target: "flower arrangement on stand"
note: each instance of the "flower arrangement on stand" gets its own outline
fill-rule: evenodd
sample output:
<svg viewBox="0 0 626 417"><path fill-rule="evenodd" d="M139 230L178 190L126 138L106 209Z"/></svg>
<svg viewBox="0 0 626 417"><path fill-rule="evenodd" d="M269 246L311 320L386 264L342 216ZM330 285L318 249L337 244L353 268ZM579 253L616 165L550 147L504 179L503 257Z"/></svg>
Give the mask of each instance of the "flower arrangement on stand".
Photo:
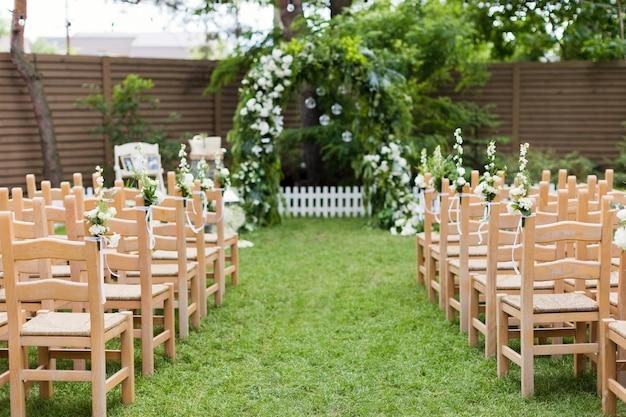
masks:
<svg viewBox="0 0 626 417"><path fill-rule="evenodd" d="M457 193L461 193L463 187L467 182L464 176L465 174L465 169L463 166L463 139L461 135L461 129L457 128L454 132L455 142L453 146L453 149L455 152L453 156L454 167L454 171L449 175L451 187Z"/></svg>
<svg viewBox="0 0 626 417"><path fill-rule="evenodd" d="M532 214L532 201L528 196L528 191L531 184L528 171L527 171L526 166L528 161L527 156L529 145L527 142L520 145L519 168L515 178L515 186L510 189L509 194L511 201L507 204L507 208L510 213L519 213L526 218Z"/></svg>
<svg viewBox="0 0 626 417"><path fill-rule="evenodd" d="M500 170L495 161L496 149L495 141L490 141L487 148L487 163L484 167L485 171L481 176L479 184L475 188L474 192L487 202L492 202L502 189L502 185L497 185L500 180L502 179L498 174Z"/></svg>
<svg viewBox="0 0 626 417"><path fill-rule="evenodd" d="M411 235L416 233L421 222L419 201L410 188L411 173L409 165L404 157L402 152L408 152L407 148L394 141L392 136L390 143L382 146L378 153L364 156L362 169L363 175L371 185L365 192L364 198L368 203L379 208L377 220L380 226L390 229L392 234Z"/></svg>
<svg viewBox="0 0 626 417"><path fill-rule="evenodd" d="M84 213L85 221L89 226L88 231L94 237L106 240L109 247L117 247L120 236L116 233L109 235L110 229L106 223L117 214L115 208L108 205L112 200L105 195L104 188L104 179L102 175L103 170L100 166L96 166L96 187L94 191L97 199L96 206L91 210Z"/></svg>

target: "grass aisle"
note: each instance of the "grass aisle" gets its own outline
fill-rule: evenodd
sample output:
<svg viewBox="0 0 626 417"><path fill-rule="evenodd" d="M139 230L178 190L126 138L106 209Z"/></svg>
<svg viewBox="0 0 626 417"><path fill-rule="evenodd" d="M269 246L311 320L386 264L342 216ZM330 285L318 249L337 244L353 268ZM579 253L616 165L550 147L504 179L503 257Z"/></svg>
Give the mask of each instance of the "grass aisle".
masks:
<svg viewBox="0 0 626 417"><path fill-rule="evenodd" d="M127 407L120 406L118 390L109 395L109 416L475 416L601 416L601 400L594 394L595 380L591 373L578 379L572 376L571 360L556 362L541 359L537 364L536 397L522 400L519 393L519 373L514 366L511 377L498 381L494 360L484 361L481 350L469 347L457 324L446 322L443 314L435 305L428 303L424 289L415 283L415 237L393 237L388 232L366 229L362 219L299 219L285 221L282 225L242 236L256 246L240 250L241 275L239 287L228 286L223 307L211 309L199 332L192 332L190 339L177 343L178 357L174 363L158 358L154 377L137 377L137 402ZM53 403L29 402L29 411L38 416L76 416L89 414L89 388L59 383ZM0 417L8 416L8 388L0 388Z"/></svg>

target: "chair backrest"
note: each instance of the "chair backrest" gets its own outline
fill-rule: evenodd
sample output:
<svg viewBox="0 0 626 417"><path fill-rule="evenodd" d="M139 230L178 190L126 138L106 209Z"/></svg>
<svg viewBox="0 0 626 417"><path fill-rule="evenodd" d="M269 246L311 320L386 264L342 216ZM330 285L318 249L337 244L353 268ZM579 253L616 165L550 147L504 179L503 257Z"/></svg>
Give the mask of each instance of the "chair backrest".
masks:
<svg viewBox="0 0 626 417"><path fill-rule="evenodd" d="M8 314L10 323L22 323L22 303L32 303L47 300L88 303L92 329L92 333L98 332L101 336L104 331L103 291L101 283L102 273L98 243L95 239L79 242L48 237L43 237L32 239L16 240L15 225L11 212L0 212L0 229L4 231L0 235L0 246L2 250L2 260L4 271ZM20 262L36 261L41 259L59 260L83 262L87 265L87 282L78 282L56 279L48 279L20 282L19 277ZM21 329L21 325L9 327L10 339L18 340Z"/></svg>
<svg viewBox="0 0 626 417"><path fill-rule="evenodd" d="M610 281L612 230L612 214L609 205L609 199L605 196L602 206L602 221L598 223L584 222L568 220L540 225L536 225L536 216L531 216L525 219L523 238L522 281L522 306L532 306L532 300L535 281L550 281L561 282L566 279L581 280L598 279L598 290L597 295L602 311L603 317L608 317L608 297ZM575 256L568 255L551 261L543 262L538 262L535 253L541 246L557 244L561 242L568 243L574 242L576 248L585 248L591 244L599 246L597 259L590 259L585 250L576 251ZM560 291L561 286L555 286L555 291Z"/></svg>
<svg viewBox="0 0 626 417"><path fill-rule="evenodd" d="M120 235L120 241L117 252L107 252L106 257L107 267L119 274L118 281L124 284L125 280L125 273L128 271L138 271L142 288L142 299L149 299L151 296L152 276L151 272L152 256L152 251L150 247L149 226L146 212L142 207L143 200L141 196L137 196L136 199L138 206L126 210L130 214L132 211L135 215L135 219L114 217L107 223L112 233L116 233ZM132 244L128 244L129 240Z"/></svg>
<svg viewBox="0 0 626 417"><path fill-rule="evenodd" d="M180 270L184 271L186 267L182 267L187 261L187 248L186 229L187 223L186 214L186 210L183 199L175 197L167 196L160 205L152 206L151 211L151 221L154 223L152 228L154 235L154 250L160 249L168 251L176 251L178 254L178 260L181 267ZM142 198L136 200L143 205Z"/></svg>
<svg viewBox="0 0 626 417"><path fill-rule="evenodd" d="M146 174L156 179L159 190L165 194L165 186L163 178L164 171L162 167L161 158L158 144L154 144L142 142L132 142L114 146L114 162L115 180L121 180L128 178L134 178L136 171L140 171L145 163Z"/></svg>

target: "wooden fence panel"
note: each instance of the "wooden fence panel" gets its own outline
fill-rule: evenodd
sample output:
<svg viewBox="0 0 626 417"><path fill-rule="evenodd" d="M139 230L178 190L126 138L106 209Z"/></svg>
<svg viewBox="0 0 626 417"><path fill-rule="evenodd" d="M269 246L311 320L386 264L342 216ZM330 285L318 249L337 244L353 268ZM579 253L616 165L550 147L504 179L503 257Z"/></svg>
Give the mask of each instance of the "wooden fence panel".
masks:
<svg viewBox="0 0 626 417"><path fill-rule="evenodd" d="M483 105L493 104L499 126L494 131L480 130L479 137L508 136L513 138L512 144L499 146L499 151L517 151L517 144L522 141L530 141L531 149L540 148L553 149L558 156L577 150L583 155L607 166L615 156L615 146L625 135L626 110L622 104L626 93L626 61L605 63L575 62L545 63L504 63L489 65L490 79L477 93L460 95L451 88L443 88L441 92L455 99L468 99ZM111 163L111 149L102 137L94 137L91 133L100 123L99 115L76 106L76 101L90 93L85 84L98 85L106 95L131 72L152 79L155 85L150 94L161 101L159 111L145 111L144 116L149 122L160 123L173 111L181 117L165 127L170 141L180 143L182 135L202 132L223 137L223 145L228 146L226 139L238 101L238 83L228 86L217 95L207 96L202 95L217 62L205 61L50 55L31 55L30 59L41 73L53 116L64 178L70 179L74 171L90 176L96 164ZM0 178L0 186L24 186L26 173L35 173L40 180L43 171L38 133L26 84L17 73L7 53L0 55ZM300 101L293 99L285 110L285 126L299 126Z"/></svg>

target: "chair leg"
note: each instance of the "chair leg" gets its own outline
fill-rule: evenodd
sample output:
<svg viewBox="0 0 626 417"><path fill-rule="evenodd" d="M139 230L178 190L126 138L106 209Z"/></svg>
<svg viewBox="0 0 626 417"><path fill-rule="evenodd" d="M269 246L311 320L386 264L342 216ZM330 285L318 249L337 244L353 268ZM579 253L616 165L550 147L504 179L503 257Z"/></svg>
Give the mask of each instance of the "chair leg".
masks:
<svg viewBox="0 0 626 417"><path fill-rule="evenodd" d="M234 269L231 278L231 285L236 286L239 282L239 263L238 256L239 258L238 251L238 239L233 242L233 243L230 247L230 259L231 265L234 265Z"/></svg>
<svg viewBox="0 0 626 417"><path fill-rule="evenodd" d="M468 315L468 344L471 346L478 346L478 331L474 325L474 320L479 318L479 295L477 290L470 284L469 298Z"/></svg>
<svg viewBox="0 0 626 417"><path fill-rule="evenodd" d="M500 297L498 297L497 304L497 355L497 373L498 377L503 377L509 373L509 361L502 352L502 348L508 345L508 318L506 313L501 308L501 302Z"/></svg>
<svg viewBox="0 0 626 417"><path fill-rule="evenodd" d="M107 407L106 402L106 356L104 344L94 343L91 347L91 378L92 400L92 416L106 416Z"/></svg>
<svg viewBox="0 0 626 417"><path fill-rule="evenodd" d="M154 372L154 347L153 343L154 339L154 307L152 305L142 309L140 318L141 322L141 337L142 375L152 375Z"/></svg>
<svg viewBox="0 0 626 417"><path fill-rule="evenodd" d="M575 329L575 343L584 343L587 338L587 323L576 322L574 323ZM575 375L578 375L585 370L586 366L586 354L574 354L574 371Z"/></svg>
<svg viewBox="0 0 626 417"><path fill-rule="evenodd" d="M21 370L28 368L28 361L26 348L12 349L10 344L9 348L11 352L9 356L9 375L11 415L13 417L26 417L26 408L25 401L27 394L27 383L21 379Z"/></svg>
<svg viewBox="0 0 626 417"><path fill-rule="evenodd" d="M448 299L449 298L453 298L455 294L455 275L449 272L447 267L446 270L446 275L442 277L440 273L441 288L445 286L445 291L441 290L442 293L445 293L447 298L444 301L444 308L446 315L447 321L454 321L456 316L455 311ZM461 322L461 330L463 330L462 327L463 327Z"/></svg>
<svg viewBox="0 0 626 417"><path fill-rule="evenodd" d="M165 354L172 359L175 359L176 355L175 342L175 319L174 296L174 288L171 284L168 291L169 295L163 304L164 330L169 332L169 337L164 345Z"/></svg>
<svg viewBox="0 0 626 417"><path fill-rule="evenodd" d="M127 370L126 378L122 382L122 400L123 404L129 404L134 402L135 398L134 363L133 319L131 313L127 311L127 329L120 334L121 354L121 367ZM151 346L150 350L153 356L153 351ZM106 406L106 395L105 397L105 408Z"/></svg>
<svg viewBox="0 0 626 417"><path fill-rule="evenodd" d="M200 311L201 299L206 300L205 293L204 289L206 284L206 271L197 270L195 275L190 283L190 293L191 303L195 304L195 308L192 312L191 317L191 324L194 328L198 329L200 326ZM202 292L200 287L202 284Z"/></svg>
<svg viewBox="0 0 626 417"><path fill-rule="evenodd" d="M187 339L189 335L189 325L188 302L189 299L188 284L186 277L182 277L182 280L179 276L178 289L177 306L178 306L179 336L182 339Z"/></svg>
<svg viewBox="0 0 626 417"><path fill-rule="evenodd" d="M39 366L45 369L51 369L55 365L50 357L49 348L45 346L42 346L37 349L38 353L38 362ZM39 384L39 392L40 398L44 399L48 399L52 398L53 390L52 381L40 381Z"/></svg>
<svg viewBox="0 0 626 417"><path fill-rule="evenodd" d="M423 266L425 257L424 248L419 239L419 237L416 237L416 253L417 277L417 281L418 285L420 285L424 284L424 277L422 273L421 272L421 266L422 264Z"/></svg>
<svg viewBox="0 0 626 417"><path fill-rule="evenodd" d="M534 333L532 324L526 326L522 323L520 327L521 371L521 386L522 396L530 396L534 395Z"/></svg>
<svg viewBox="0 0 626 417"><path fill-rule="evenodd" d="M616 380L616 362L617 358L616 354L617 348L616 344L612 341L608 335L609 332L608 327L610 320L604 320L599 329L600 353L600 357L601 365L598 367L601 368L601 376L598 375L599 384L601 385L602 405L602 410L604 414L614 415L616 412L616 395L613 391L609 389L609 380Z"/></svg>

